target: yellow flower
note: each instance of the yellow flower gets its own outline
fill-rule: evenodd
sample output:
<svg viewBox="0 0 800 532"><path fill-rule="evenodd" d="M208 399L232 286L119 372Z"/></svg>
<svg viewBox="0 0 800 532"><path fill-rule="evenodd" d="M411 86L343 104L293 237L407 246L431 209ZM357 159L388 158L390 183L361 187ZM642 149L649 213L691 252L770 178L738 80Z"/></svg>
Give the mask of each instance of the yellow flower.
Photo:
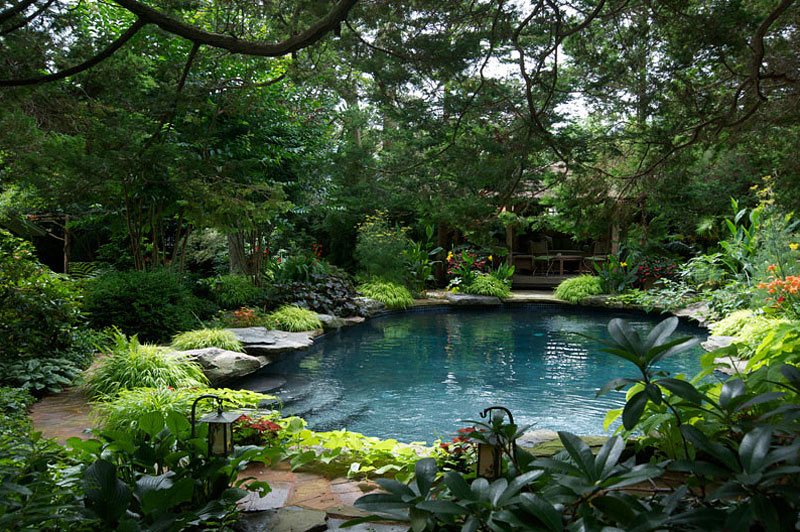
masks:
<svg viewBox="0 0 800 532"><path fill-rule="evenodd" d="M451 260L453 257L453 252L451 251L449 251L446 258L448 259L446 260Z"/></svg>
<svg viewBox="0 0 800 532"><path fill-rule="evenodd" d="M800 246L800 244L796 243L790 243L789 246L792 251L797 251Z"/></svg>
<svg viewBox="0 0 800 532"><path fill-rule="evenodd" d="M620 262L620 266L622 267L626 267L627 266L627 262Z"/></svg>
<svg viewBox="0 0 800 532"><path fill-rule="evenodd" d="M489 261L492 261L493 260L493 256L491 255L489 255L488 258ZM796 247L795 248L796 250Z"/></svg>

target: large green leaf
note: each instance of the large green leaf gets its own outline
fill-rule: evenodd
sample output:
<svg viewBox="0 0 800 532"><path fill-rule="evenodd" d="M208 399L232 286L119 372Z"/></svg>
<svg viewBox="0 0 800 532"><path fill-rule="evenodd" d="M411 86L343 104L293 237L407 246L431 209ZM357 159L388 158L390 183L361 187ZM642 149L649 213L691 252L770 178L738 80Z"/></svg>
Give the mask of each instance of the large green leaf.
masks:
<svg viewBox="0 0 800 532"><path fill-rule="evenodd" d="M616 465L625 447L624 440L618 436L614 436L606 441L601 448L595 458L594 468L595 470L595 478L604 478Z"/></svg>
<svg viewBox="0 0 800 532"><path fill-rule="evenodd" d="M665 378L657 381L658 385L666 389L672 394L684 399L697 406L701 405L703 401L708 401L707 397L696 389L690 382L672 378Z"/></svg>
<svg viewBox="0 0 800 532"><path fill-rule="evenodd" d="M559 531L563 530L562 518L560 513L550 504L537 495L529 493L524 493L520 495L521 503L524 509L539 520L548 530L555 531Z"/></svg>
<svg viewBox="0 0 800 532"><path fill-rule="evenodd" d="M417 462L415 466L415 481L421 496L425 497L428 493L435 480L438 469L435 459L431 458L425 458Z"/></svg>
<svg viewBox="0 0 800 532"><path fill-rule="evenodd" d="M654 347L662 344L676 329L679 323L678 318L673 316L662 321L655 326L649 333L644 343L644 350L649 351Z"/></svg>
<svg viewBox="0 0 800 532"><path fill-rule="evenodd" d="M648 396L643 390L633 395L626 403L622 413L623 425L626 430L633 430L640 419L643 413L648 400Z"/></svg>
<svg viewBox="0 0 800 532"><path fill-rule="evenodd" d="M86 469L83 478L83 485L88 507L92 510L106 523L115 523L128 509L132 495L131 491L126 484L116 477L116 466L104 460L97 460Z"/></svg>
<svg viewBox="0 0 800 532"><path fill-rule="evenodd" d="M745 434L739 446L739 454L742 466L745 472L752 474L759 472L764 466L766 462L766 458L769 452L772 438L772 430L767 427L759 427Z"/></svg>
<svg viewBox="0 0 800 532"><path fill-rule="evenodd" d="M587 479L596 480L594 465L594 457L589 446L578 437L568 432L560 431L558 435L567 452Z"/></svg>

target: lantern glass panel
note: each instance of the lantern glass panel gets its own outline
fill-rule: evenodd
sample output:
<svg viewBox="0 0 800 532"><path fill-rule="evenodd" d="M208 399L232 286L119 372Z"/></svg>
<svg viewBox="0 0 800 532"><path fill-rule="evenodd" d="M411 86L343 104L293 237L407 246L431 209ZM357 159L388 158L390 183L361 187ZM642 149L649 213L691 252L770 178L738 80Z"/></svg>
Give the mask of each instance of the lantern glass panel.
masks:
<svg viewBox="0 0 800 532"><path fill-rule="evenodd" d="M482 443L478 443L478 476L489 479L495 479L498 475L497 466L499 461L498 458L498 449L493 445Z"/></svg>

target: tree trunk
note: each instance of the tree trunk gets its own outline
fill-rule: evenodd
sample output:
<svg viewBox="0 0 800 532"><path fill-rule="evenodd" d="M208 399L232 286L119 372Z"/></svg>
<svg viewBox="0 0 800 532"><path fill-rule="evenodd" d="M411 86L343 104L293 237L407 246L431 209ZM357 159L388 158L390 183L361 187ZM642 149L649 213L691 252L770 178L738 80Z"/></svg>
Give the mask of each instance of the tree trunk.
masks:
<svg viewBox="0 0 800 532"><path fill-rule="evenodd" d="M227 237L229 256L229 269L231 274L247 274L247 261L245 251L244 236L241 232L237 232L228 234Z"/></svg>

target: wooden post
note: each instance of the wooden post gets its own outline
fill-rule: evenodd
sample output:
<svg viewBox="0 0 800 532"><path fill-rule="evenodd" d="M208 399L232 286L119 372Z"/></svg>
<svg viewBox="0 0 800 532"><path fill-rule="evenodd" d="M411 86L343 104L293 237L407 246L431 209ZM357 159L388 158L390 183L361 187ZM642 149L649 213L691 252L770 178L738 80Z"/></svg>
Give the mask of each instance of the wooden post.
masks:
<svg viewBox="0 0 800 532"><path fill-rule="evenodd" d="M65 274L69 274L70 254L71 240L70 235L70 231L68 226L70 217L69 215L65 215L64 220L63 233L64 231L63 240L63 269Z"/></svg>

